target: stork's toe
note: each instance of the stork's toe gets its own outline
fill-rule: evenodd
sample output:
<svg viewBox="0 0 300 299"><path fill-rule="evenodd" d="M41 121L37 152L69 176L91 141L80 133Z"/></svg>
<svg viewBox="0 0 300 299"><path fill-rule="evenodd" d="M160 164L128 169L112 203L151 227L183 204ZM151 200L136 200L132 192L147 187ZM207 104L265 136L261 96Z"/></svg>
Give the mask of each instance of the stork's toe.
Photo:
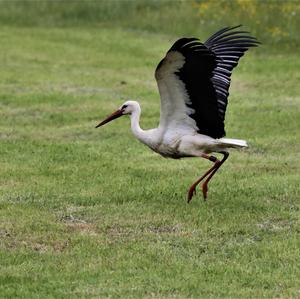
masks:
<svg viewBox="0 0 300 299"><path fill-rule="evenodd" d="M205 182L202 186L203 197L205 201L207 197L208 187L208 186Z"/></svg>
<svg viewBox="0 0 300 299"><path fill-rule="evenodd" d="M191 201L193 196L196 195L196 188L193 186L189 189L188 194L188 203Z"/></svg>

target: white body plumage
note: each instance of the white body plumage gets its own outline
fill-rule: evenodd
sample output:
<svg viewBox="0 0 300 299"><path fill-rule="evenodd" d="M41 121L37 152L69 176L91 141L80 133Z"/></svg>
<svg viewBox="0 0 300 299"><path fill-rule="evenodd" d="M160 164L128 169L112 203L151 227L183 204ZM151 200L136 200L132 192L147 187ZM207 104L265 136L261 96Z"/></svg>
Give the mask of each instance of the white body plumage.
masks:
<svg viewBox="0 0 300 299"><path fill-rule="evenodd" d="M127 101L120 107L125 106L124 114L129 114L131 121L131 130L135 137L154 151L165 157L176 158L174 159L185 157L200 157L204 154L215 152L223 151L229 148L238 148L247 147L247 143L243 140L226 138L215 139L206 135L200 134L195 130L194 126L187 125L186 122L177 121L173 121L166 126L164 125L167 123L160 124L158 128L147 130L141 129L139 122L141 113L141 109L139 103L135 101Z"/></svg>

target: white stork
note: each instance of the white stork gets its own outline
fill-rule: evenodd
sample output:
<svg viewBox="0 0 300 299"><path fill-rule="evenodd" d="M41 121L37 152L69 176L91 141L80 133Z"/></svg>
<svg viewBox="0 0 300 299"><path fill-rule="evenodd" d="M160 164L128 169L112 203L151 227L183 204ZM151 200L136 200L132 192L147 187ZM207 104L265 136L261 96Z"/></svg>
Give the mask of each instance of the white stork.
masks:
<svg viewBox="0 0 300 299"><path fill-rule="evenodd" d="M139 103L135 101L127 101L117 110L96 126L97 128L123 115L129 115L131 119L131 129L136 138L164 157L179 159L185 157L200 157L210 160L215 164L191 186L188 192L188 203L196 192L196 186L205 179L202 188L204 200L207 196L208 183L229 155L227 148L243 148L248 146L245 140L223 138L225 134L224 125L225 113L228 100L231 72L236 67L241 56L251 47L256 47L260 43L247 32L234 30L240 26L226 27L213 34L205 43L201 43L198 38L182 38L176 41L158 65L155 72L155 76L160 94L161 102L160 122L158 128L147 130L141 129L139 123L141 111ZM221 160L209 154L213 152L224 154Z"/></svg>

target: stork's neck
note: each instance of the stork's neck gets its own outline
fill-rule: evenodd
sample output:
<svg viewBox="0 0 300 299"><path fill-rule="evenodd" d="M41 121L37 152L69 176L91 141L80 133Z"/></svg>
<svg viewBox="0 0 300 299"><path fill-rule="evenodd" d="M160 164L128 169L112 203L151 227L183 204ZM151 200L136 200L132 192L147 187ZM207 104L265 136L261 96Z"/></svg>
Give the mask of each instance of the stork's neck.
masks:
<svg viewBox="0 0 300 299"><path fill-rule="evenodd" d="M154 136L152 136L151 131L153 130L145 130L141 129L139 122L140 120L141 110L139 106L137 106L135 110L132 112L130 116L131 120L131 129L135 137L145 144L150 146L154 141L155 140L152 140Z"/></svg>
<svg viewBox="0 0 300 299"><path fill-rule="evenodd" d="M142 130L139 123L140 119L141 111L140 107L137 106L135 110L131 113L130 117L131 119L131 129L134 135L139 139L143 138L143 136L145 132L143 129Z"/></svg>

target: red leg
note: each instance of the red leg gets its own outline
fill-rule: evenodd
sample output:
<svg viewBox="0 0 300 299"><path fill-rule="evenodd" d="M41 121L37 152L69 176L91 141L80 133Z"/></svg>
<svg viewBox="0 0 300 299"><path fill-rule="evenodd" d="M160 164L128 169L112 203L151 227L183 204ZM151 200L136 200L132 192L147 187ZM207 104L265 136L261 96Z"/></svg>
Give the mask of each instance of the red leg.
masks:
<svg viewBox="0 0 300 299"><path fill-rule="evenodd" d="M188 203L190 202L194 194L195 195L196 193L196 186L207 176L211 173L215 171L218 167L218 166L221 162L216 157L212 156L204 155L203 153L202 157L214 162L214 165L202 176L196 181L193 184L190 188L188 194Z"/></svg>
<svg viewBox="0 0 300 299"><path fill-rule="evenodd" d="M202 186L202 189L204 200L207 198L208 186L209 181L210 181L213 176L218 170L221 166L226 160L228 158L229 154L228 152L223 151L219 153L222 153L224 155L223 159L220 161L219 162L216 166L210 173L210 174L205 181Z"/></svg>

